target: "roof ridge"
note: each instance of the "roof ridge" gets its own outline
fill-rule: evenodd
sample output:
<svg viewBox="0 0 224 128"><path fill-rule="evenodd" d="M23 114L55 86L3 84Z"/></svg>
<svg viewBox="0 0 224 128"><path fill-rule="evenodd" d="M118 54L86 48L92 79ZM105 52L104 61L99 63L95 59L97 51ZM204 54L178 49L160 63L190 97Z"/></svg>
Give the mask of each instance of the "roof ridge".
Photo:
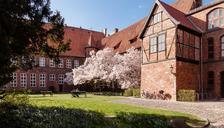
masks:
<svg viewBox="0 0 224 128"><path fill-rule="evenodd" d="M188 12L187 15L190 15L196 13L205 9L209 7L214 6L217 4L223 3L224 1L224 0L215 0L217 1L213 1L209 3L194 9Z"/></svg>
<svg viewBox="0 0 224 128"><path fill-rule="evenodd" d="M130 25L122 29L116 33L113 34L107 37L109 37L114 36L132 27L139 24L141 22L142 22L147 19L147 16L145 17ZM105 38L107 38L106 36Z"/></svg>
<svg viewBox="0 0 224 128"><path fill-rule="evenodd" d="M102 33L103 35L103 32L98 31L94 30L86 29L88 28L83 28L72 26L66 26L68 25L64 26L64 28L73 29L77 29L86 31L98 33Z"/></svg>

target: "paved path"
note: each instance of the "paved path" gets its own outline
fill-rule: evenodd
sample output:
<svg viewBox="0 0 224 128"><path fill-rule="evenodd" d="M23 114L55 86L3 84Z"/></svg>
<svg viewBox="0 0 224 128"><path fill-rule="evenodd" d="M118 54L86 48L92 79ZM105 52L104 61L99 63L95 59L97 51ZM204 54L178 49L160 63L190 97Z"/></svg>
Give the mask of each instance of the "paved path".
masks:
<svg viewBox="0 0 224 128"><path fill-rule="evenodd" d="M115 101L113 101L117 103L128 104L152 108L158 108L170 110L187 113L199 116L200 117L205 119L209 119L212 123L213 124L217 126L224 125L224 102L209 102L211 101L205 102L180 102L170 101L152 100L136 98L127 98L125 99ZM222 127L223 128L224 128L224 126Z"/></svg>

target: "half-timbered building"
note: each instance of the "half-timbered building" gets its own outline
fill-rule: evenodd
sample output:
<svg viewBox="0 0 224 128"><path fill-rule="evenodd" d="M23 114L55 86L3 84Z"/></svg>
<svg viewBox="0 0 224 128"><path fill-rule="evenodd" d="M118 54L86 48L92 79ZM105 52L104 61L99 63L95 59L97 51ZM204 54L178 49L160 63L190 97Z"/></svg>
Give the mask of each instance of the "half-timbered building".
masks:
<svg viewBox="0 0 224 128"><path fill-rule="evenodd" d="M178 0L175 4L169 5L159 0L156 0L152 10L146 22L142 32L140 33L140 37L142 40L142 63L141 88L142 92L157 93L162 90L172 96L172 99L176 100L176 95L178 90L183 89L195 90L200 98L219 98L224 97L224 78L223 47L222 47L224 40L223 36L224 34L223 28L224 24L224 0L215 1L207 5L202 5L202 0Z"/></svg>

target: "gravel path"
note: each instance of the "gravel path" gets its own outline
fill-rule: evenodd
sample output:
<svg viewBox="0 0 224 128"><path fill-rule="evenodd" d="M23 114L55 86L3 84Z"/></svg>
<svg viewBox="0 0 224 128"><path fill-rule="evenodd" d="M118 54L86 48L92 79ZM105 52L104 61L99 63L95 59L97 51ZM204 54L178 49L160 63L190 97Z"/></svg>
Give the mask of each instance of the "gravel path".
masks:
<svg viewBox="0 0 224 128"><path fill-rule="evenodd" d="M207 119L210 121L211 121L212 125L218 126L223 125L221 128L224 128L224 106L224 102L209 102L211 101L205 102L184 102L168 101L156 100L152 100L136 98L128 98L124 99L115 101L113 101L117 103L128 104L152 108L158 108L170 110L187 113L191 114L196 115L202 118Z"/></svg>

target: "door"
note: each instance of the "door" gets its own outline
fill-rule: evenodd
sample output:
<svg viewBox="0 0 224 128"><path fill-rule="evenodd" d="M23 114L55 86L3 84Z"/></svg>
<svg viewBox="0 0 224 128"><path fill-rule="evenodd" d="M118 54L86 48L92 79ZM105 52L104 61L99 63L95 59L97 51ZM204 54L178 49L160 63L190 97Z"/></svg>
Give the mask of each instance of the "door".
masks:
<svg viewBox="0 0 224 128"><path fill-rule="evenodd" d="M222 72L221 73L221 97L224 98L224 71Z"/></svg>
<svg viewBox="0 0 224 128"><path fill-rule="evenodd" d="M63 85L59 85L59 92L63 92Z"/></svg>

